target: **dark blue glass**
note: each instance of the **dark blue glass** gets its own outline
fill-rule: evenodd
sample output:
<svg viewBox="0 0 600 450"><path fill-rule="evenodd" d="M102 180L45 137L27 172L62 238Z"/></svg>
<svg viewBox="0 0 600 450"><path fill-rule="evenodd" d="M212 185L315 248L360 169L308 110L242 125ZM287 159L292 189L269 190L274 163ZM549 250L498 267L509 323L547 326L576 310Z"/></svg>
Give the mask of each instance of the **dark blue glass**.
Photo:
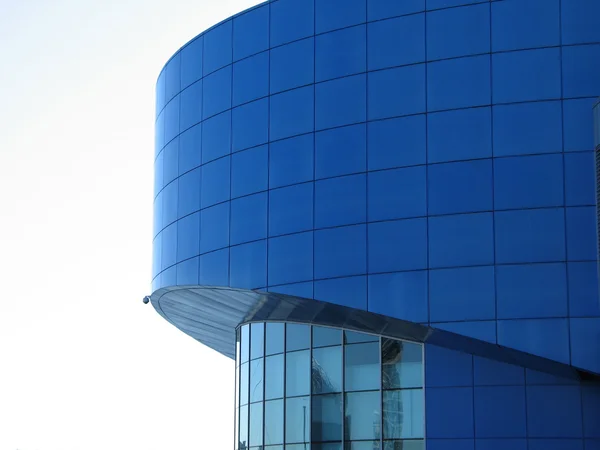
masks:
<svg viewBox="0 0 600 450"><path fill-rule="evenodd" d="M368 174L368 220L373 221L397 219L415 217L426 216L426 166L414 167L373 172Z"/></svg>
<svg viewBox="0 0 600 450"><path fill-rule="evenodd" d="M204 37L199 36L185 46L181 51L181 88L183 89L193 83L202 78L202 68Z"/></svg>
<svg viewBox="0 0 600 450"><path fill-rule="evenodd" d="M374 120L405 115L422 113L426 110L425 100L426 96L425 75L425 64L419 64L410 66L379 71L370 73L368 79L368 120Z"/></svg>
<svg viewBox="0 0 600 450"><path fill-rule="evenodd" d="M370 275L368 283L368 291L369 311L393 317L418 323L428 322L428 296L427 271L411 271L386 274Z"/></svg>
<svg viewBox="0 0 600 450"><path fill-rule="evenodd" d="M476 386L495 385L525 385L525 369L522 367L501 362L486 358L474 356L474 382Z"/></svg>
<svg viewBox="0 0 600 450"><path fill-rule="evenodd" d="M180 286L185 285L197 285L199 278L199 258L195 257L182 262L177 264L177 282L176 284Z"/></svg>
<svg viewBox="0 0 600 450"><path fill-rule="evenodd" d="M269 186L271 189L312 180L314 175L314 136L311 134L301 136L276 142L270 143L269 166Z"/></svg>
<svg viewBox="0 0 600 450"><path fill-rule="evenodd" d="M475 3L486 3L490 0L427 0L427 10L433 10L443 8L451 7L455 6L468 5Z"/></svg>
<svg viewBox="0 0 600 450"><path fill-rule="evenodd" d="M426 115L417 115L408 117L377 121L368 123L368 150L367 157L369 170L375 170L423 164L426 162Z"/></svg>
<svg viewBox="0 0 600 450"><path fill-rule="evenodd" d="M376 70L421 62L425 61L425 14L418 14L370 23L368 25L368 70ZM398 44L410 42L410 45Z"/></svg>
<svg viewBox="0 0 600 450"><path fill-rule="evenodd" d="M494 344L497 344L496 331L496 321L465 321L461 322L455 322L435 323L435 328L448 331L454 333Z"/></svg>
<svg viewBox="0 0 600 450"><path fill-rule="evenodd" d="M563 115L564 137L564 151L570 151L594 150L593 129L593 118L590 110L597 99L591 98L583 99L563 100Z"/></svg>
<svg viewBox="0 0 600 450"><path fill-rule="evenodd" d="M528 386L527 393L527 412L528 434L533 437L575 438L582 437L581 420L581 396L579 387L571 386Z"/></svg>
<svg viewBox="0 0 600 450"><path fill-rule="evenodd" d="M427 269L427 219L409 219L388 222L370 223L368 227L368 239L369 273Z"/></svg>
<svg viewBox="0 0 600 450"><path fill-rule="evenodd" d="M179 150L178 154L179 156L178 171L180 175L194 168L198 167L201 163L202 124L198 124L182 133L179 137Z"/></svg>
<svg viewBox="0 0 600 450"><path fill-rule="evenodd" d="M155 157L161 151L164 145L165 141L164 137L165 131L165 115L164 110L158 116L155 125Z"/></svg>
<svg viewBox="0 0 600 450"><path fill-rule="evenodd" d="M269 52L264 52L238 62L233 65L233 107L268 95L269 91Z"/></svg>
<svg viewBox="0 0 600 450"><path fill-rule="evenodd" d="M238 197L262 191L267 190L268 186L268 146L265 145L233 154L231 158L231 194L232 198Z"/></svg>
<svg viewBox="0 0 600 450"><path fill-rule="evenodd" d="M598 75L600 72L600 44L594 45L568 46L562 47L562 65L563 97L596 97L600 95L600 84L598 81Z"/></svg>
<svg viewBox="0 0 600 450"><path fill-rule="evenodd" d="M366 93L367 86L366 75L358 75L347 77L320 83L315 86L315 121L316 129L319 130L362 122L366 121Z"/></svg>
<svg viewBox="0 0 600 450"><path fill-rule="evenodd" d="M313 131L314 125L314 88L310 86L304 88L300 88L275 95L270 97L270 140L276 140Z"/></svg>
<svg viewBox="0 0 600 450"><path fill-rule="evenodd" d="M204 208L228 200L230 196L230 157L225 157L206 164L202 166L201 205Z"/></svg>
<svg viewBox="0 0 600 450"><path fill-rule="evenodd" d="M427 437L429 443L429 439L446 438L456 439L457 438L472 438L474 431L473 404L473 389L470 387L453 387L433 388L427 388L425 411L426 411L425 420L427 427Z"/></svg>
<svg viewBox="0 0 600 450"><path fill-rule="evenodd" d="M176 284L177 280L177 266L173 265L162 272L160 276L161 282L161 286L173 286Z"/></svg>
<svg viewBox="0 0 600 450"><path fill-rule="evenodd" d="M265 192L239 198L231 202L231 212L230 241L231 245L263 239L267 238L267 211L268 197L266 192Z"/></svg>
<svg viewBox="0 0 600 450"><path fill-rule="evenodd" d="M185 130L199 123L202 119L202 89L203 85L202 81L199 81L186 88L181 94L180 99L180 121L179 126L180 132Z"/></svg>
<svg viewBox="0 0 600 450"><path fill-rule="evenodd" d="M233 151L235 152L247 148L267 143L268 139L269 114L268 109L269 108L268 99L262 99L238 107L233 110L232 128L233 130Z"/></svg>
<svg viewBox="0 0 600 450"><path fill-rule="evenodd" d="M163 182L165 186L175 179L178 175L178 162L179 140L177 137L170 142L166 145L162 153L163 175Z"/></svg>
<svg viewBox="0 0 600 450"><path fill-rule="evenodd" d="M231 123L232 119L230 110L205 120L202 124L202 163L205 164L228 154L231 152Z"/></svg>
<svg viewBox="0 0 600 450"><path fill-rule="evenodd" d="M163 270L173 265L177 262L177 223L173 223L165 228L162 232L162 237L161 266L162 270Z"/></svg>
<svg viewBox="0 0 600 450"><path fill-rule="evenodd" d="M315 138L315 175L317 179L351 174L366 171L366 124L360 124L351 126L336 128L316 133Z"/></svg>
<svg viewBox="0 0 600 450"><path fill-rule="evenodd" d="M251 10L234 18L233 23L233 60L238 60L267 49L269 45L269 5L265 5Z"/></svg>
<svg viewBox="0 0 600 450"><path fill-rule="evenodd" d="M528 319L502 320L497 322L498 344L507 347L512 348L567 364L569 363L570 357L568 330L568 319Z"/></svg>
<svg viewBox="0 0 600 450"><path fill-rule="evenodd" d="M230 287L246 289L257 289L266 287L267 283L267 249L266 240L263 240L231 247L230 252Z"/></svg>
<svg viewBox="0 0 600 450"><path fill-rule="evenodd" d="M364 72L366 71L367 50L366 47L366 25L361 25L315 36L315 72L316 82L332 79Z"/></svg>
<svg viewBox="0 0 600 450"><path fill-rule="evenodd" d="M366 188L367 186L366 175L360 174L324 180L315 182L315 227L320 228L353 224L366 222Z"/></svg>
<svg viewBox="0 0 600 450"><path fill-rule="evenodd" d="M177 248L177 260L182 261L192 257L197 256L200 252L200 213L198 212L181 219L177 222L178 231L177 232L178 237Z"/></svg>
<svg viewBox="0 0 600 450"><path fill-rule="evenodd" d="M314 9L313 2L304 2L296 0L280 0L270 4L271 10L271 16L270 43L272 47L313 35L314 33Z"/></svg>
<svg viewBox="0 0 600 450"><path fill-rule="evenodd" d="M204 36L204 52L203 59L204 65L203 72L205 76L226 65L232 63L232 21L229 20L209 30Z"/></svg>
<svg viewBox="0 0 600 450"><path fill-rule="evenodd" d="M162 226L163 228L176 220L177 220L178 198L178 181L180 180L175 180L166 186L162 192Z"/></svg>
<svg viewBox="0 0 600 450"><path fill-rule="evenodd" d="M313 298L313 282L299 282L301 283L296 283L276 286L269 288L269 292L279 293L292 296L295 296L308 299Z"/></svg>
<svg viewBox="0 0 600 450"><path fill-rule="evenodd" d="M170 101L166 106L164 110L164 140L165 144L174 139L178 135L180 127L179 123L180 121L180 96L178 95Z"/></svg>
<svg viewBox="0 0 600 450"><path fill-rule="evenodd" d="M350 226L316 231L314 238L314 279L339 277L346 276L364 274L366 271L366 255L367 251L366 246L366 225Z"/></svg>
<svg viewBox="0 0 600 450"><path fill-rule="evenodd" d="M367 12L368 20L371 21L408 14L425 10L425 0L404 0L401 2L391 2L388 0L367 0Z"/></svg>
<svg viewBox="0 0 600 450"><path fill-rule="evenodd" d="M230 65L207 76L203 79L203 118L207 118L231 108L232 104L232 69Z"/></svg>
<svg viewBox="0 0 600 450"><path fill-rule="evenodd" d="M199 210L200 208L200 197L201 175L201 168L197 168L181 176L178 181L178 187L179 191L178 196L178 217L183 217Z"/></svg>
<svg viewBox="0 0 600 450"><path fill-rule="evenodd" d="M310 232L269 239L268 248L268 278L270 286L312 280L313 276L313 233Z"/></svg>
<svg viewBox="0 0 600 450"><path fill-rule="evenodd" d="M567 206L593 205L596 201L595 196L595 183L594 156L593 152L583 152L579 153L568 153L564 155L565 189L565 201Z"/></svg>
<svg viewBox="0 0 600 450"><path fill-rule="evenodd" d="M567 256L570 261L595 261L597 258L597 216L595 207L579 207L575 208L567 208L566 214L567 236Z"/></svg>
<svg viewBox="0 0 600 450"><path fill-rule="evenodd" d="M367 280L366 276L355 276L351 277L338 278L325 280L315 281L314 286L314 298L320 300L353 308L367 310Z"/></svg>
<svg viewBox="0 0 600 450"><path fill-rule="evenodd" d="M521 386L491 386L489 387L478 387L474 389L475 415L476 413L475 428L475 432L478 437L485 438L507 438L526 437L527 433L526 406L525 387ZM489 405L494 405L493 409Z"/></svg>
<svg viewBox="0 0 600 450"><path fill-rule="evenodd" d="M200 275L199 280L201 285L214 286L229 286L229 248L205 254L200 257Z"/></svg>
<svg viewBox="0 0 600 450"><path fill-rule="evenodd" d="M181 85L180 82L181 78L180 73L180 54L178 51L171 59L167 64L165 68L165 102L168 103L174 96L178 94L181 89Z"/></svg>
<svg viewBox="0 0 600 450"><path fill-rule="evenodd" d="M568 264L569 309L571 316L589 317L600 316L600 302L598 290L598 270L597 263L593 262L573 262Z"/></svg>
<svg viewBox="0 0 600 450"><path fill-rule="evenodd" d="M600 31L597 26L596 18L600 15L600 4L593 0L575 0L568 2L561 4L562 45L586 43L600 42Z"/></svg>
<svg viewBox="0 0 600 450"><path fill-rule="evenodd" d="M314 82L314 38L308 38L288 44L280 47L272 48L270 52L270 90L271 94L290 89L306 85Z"/></svg>
<svg viewBox="0 0 600 450"><path fill-rule="evenodd" d="M165 92L166 72L166 68L163 68L157 80L156 85L156 95L155 112L157 117L164 107L165 103Z"/></svg>
<svg viewBox="0 0 600 450"><path fill-rule="evenodd" d="M225 203L201 210L200 239L200 249L201 253L205 253L228 246L229 244L229 220L230 208L228 203Z"/></svg>
<svg viewBox="0 0 600 450"><path fill-rule="evenodd" d="M313 226L313 192L314 188L312 183L305 183L269 191L269 235L274 236L298 232L311 230Z"/></svg>
<svg viewBox="0 0 600 450"><path fill-rule="evenodd" d="M583 367L595 373L600 372L600 344L596 338L600 324L600 318L576 318L570 319L570 335L572 344L571 357L571 364L577 367ZM600 415L597 413L593 416L588 417L588 422L594 422L597 424L600 419ZM597 432L589 432L588 430L587 435L598 436ZM599 430L595 425L592 430ZM588 399L593 402L596 399ZM596 392L596 398L599 396Z"/></svg>
<svg viewBox="0 0 600 450"><path fill-rule="evenodd" d="M164 186L164 177L163 179L164 171L163 160L164 156L164 152L161 152L157 157L154 163L154 196L157 196Z"/></svg>
<svg viewBox="0 0 600 450"><path fill-rule="evenodd" d="M316 33L321 33L332 30L347 27L366 22L366 0L315 0L315 11Z"/></svg>

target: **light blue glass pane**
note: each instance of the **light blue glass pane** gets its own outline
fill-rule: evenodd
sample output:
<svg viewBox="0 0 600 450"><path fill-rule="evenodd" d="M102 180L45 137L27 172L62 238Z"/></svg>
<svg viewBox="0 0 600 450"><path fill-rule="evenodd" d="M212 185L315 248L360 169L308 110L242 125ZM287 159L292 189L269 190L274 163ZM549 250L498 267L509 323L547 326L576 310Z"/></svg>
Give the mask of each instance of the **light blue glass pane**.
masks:
<svg viewBox="0 0 600 450"><path fill-rule="evenodd" d="M263 368L264 360L262 358L250 361L250 385L249 390L251 403L263 400L263 393L264 385L263 383L264 377ZM251 334L252 336L252 329Z"/></svg>
<svg viewBox="0 0 600 450"><path fill-rule="evenodd" d="M342 391L342 346L333 346L335 347L317 348L313 350L312 363L312 394L322 394L338 392ZM328 440L335 440L333 439L325 439ZM341 338L341 335L337 337Z"/></svg>
<svg viewBox="0 0 600 450"><path fill-rule="evenodd" d="M364 333L350 331L344 330L344 343L347 344L361 343L372 342L379 342L379 337L376 335Z"/></svg>
<svg viewBox="0 0 600 450"><path fill-rule="evenodd" d="M180 139L176 138L167 144L162 153L163 159L163 184L166 185L175 179L178 175L178 160L179 140Z"/></svg>
<svg viewBox="0 0 600 450"><path fill-rule="evenodd" d="M267 323L266 328L266 342L265 355L271 355L284 352L284 350L285 323Z"/></svg>
<svg viewBox="0 0 600 450"><path fill-rule="evenodd" d="M306 442L306 443L310 442L310 397L306 396L307 397L288 398L286 399L285 424L285 437L286 443Z"/></svg>
<svg viewBox="0 0 600 450"><path fill-rule="evenodd" d="M313 326L312 345L313 348L320 347L336 345L340 345L342 342L342 331L341 329L326 327Z"/></svg>
<svg viewBox="0 0 600 450"><path fill-rule="evenodd" d="M312 411L311 415L312 421L311 430L311 439L313 442L328 441L342 441L342 394L334 394L332 395L320 395L312 397Z"/></svg>
<svg viewBox="0 0 600 450"><path fill-rule="evenodd" d="M310 394L310 357L308 349L302 351L290 352L286 353L286 397L300 396Z"/></svg>
<svg viewBox="0 0 600 450"><path fill-rule="evenodd" d="M168 225L177 220L178 198L178 180L175 180L168 185L167 185L161 193L162 199L162 226L163 228Z"/></svg>
<svg viewBox="0 0 600 450"><path fill-rule="evenodd" d="M200 202L201 172L201 168L197 168L183 175L179 178L178 187L179 191L178 196L178 217L184 217L199 210L201 205Z"/></svg>
<svg viewBox="0 0 600 450"><path fill-rule="evenodd" d="M265 429L264 444L267 445L279 444L283 443L284 425L284 421L283 400L276 400L265 402Z"/></svg>
<svg viewBox="0 0 600 450"><path fill-rule="evenodd" d="M286 326L286 351L292 351L304 349L309 348L310 344L310 328L308 325L288 323Z"/></svg>
<svg viewBox="0 0 600 450"><path fill-rule="evenodd" d="M345 346L345 391L350 391L378 389L380 385L379 357L380 351L378 342L369 343L349 345Z"/></svg>
<svg viewBox="0 0 600 450"><path fill-rule="evenodd" d="M173 265L177 262L176 258L177 248L177 223L173 223L165 228L162 232L162 261L161 266L163 270Z"/></svg>
<svg viewBox="0 0 600 450"><path fill-rule="evenodd" d="M263 403L256 403L250 405L250 419L249 442L249 446L261 446L263 442Z"/></svg>
<svg viewBox="0 0 600 450"><path fill-rule="evenodd" d="M165 68L165 101L167 102L175 96L181 90L181 86L180 82L181 78L180 73L180 54L178 51L171 59L167 64Z"/></svg>
<svg viewBox="0 0 600 450"><path fill-rule="evenodd" d="M243 405L249 403L249 368L250 364L247 362L240 364L240 404Z"/></svg>
<svg viewBox="0 0 600 450"><path fill-rule="evenodd" d="M424 438L424 394L422 389L410 389L406 390L384 391L383 396L383 430L385 439L412 438Z"/></svg>
<svg viewBox="0 0 600 450"><path fill-rule="evenodd" d="M246 450L248 443L248 420L249 406L244 406L240 407L239 418L240 422L239 423L239 440L237 450Z"/></svg>
<svg viewBox="0 0 600 450"><path fill-rule="evenodd" d="M284 355L281 354L265 357L265 399L283 398L284 392ZM268 333L269 329L267 329L267 337Z"/></svg>
<svg viewBox="0 0 600 450"><path fill-rule="evenodd" d="M264 356L264 335L265 323L252 323L251 326L251 346L250 351L251 359L255 359Z"/></svg>
<svg viewBox="0 0 600 450"><path fill-rule="evenodd" d="M241 362L247 362L249 359L250 339L249 335L250 325L245 325L241 327L241 351L240 349L241 357Z"/></svg>
<svg viewBox="0 0 600 450"><path fill-rule="evenodd" d="M423 346L419 344L384 338L381 345L382 371L382 389L407 388L418 388L423 387Z"/></svg>
<svg viewBox="0 0 600 450"><path fill-rule="evenodd" d="M372 392L358 392L345 394L345 427L344 436L346 440L378 439L380 436L379 427L375 427L374 424L379 424L381 415L381 399L379 390Z"/></svg>

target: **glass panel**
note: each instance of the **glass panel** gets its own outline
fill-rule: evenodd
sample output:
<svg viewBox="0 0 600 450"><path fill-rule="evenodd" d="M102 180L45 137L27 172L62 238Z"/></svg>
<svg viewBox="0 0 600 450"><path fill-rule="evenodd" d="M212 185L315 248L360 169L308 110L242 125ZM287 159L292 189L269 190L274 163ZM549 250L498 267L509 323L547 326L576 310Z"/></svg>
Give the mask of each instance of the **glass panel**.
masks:
<svg viewBox="0 0 600 450"><path fill-rule="evenodd" d="M422 389L407 390L384 391L383 396L383 405L384 413L383 417L384 437L388 439L391 438L424 438L424 397Z"/></svg>
<svg viewBox="0 0 600 450"><path fill-rule="evenodd" d="M250 356L252 360L253 359L261 357L264 355L264 323L252 323L251 326L251 334L250 332L251 340Z"/></svg>
<svg viewBox="0 0 600 450"><path fill-rule="evenodd" d="M258 359L250 362L250 403L264 400L263 399L263 359Z"/></svg>
<svg viewBox="0 0 600 450"><path fill-rule="evenodd" d="M270 355L279 353L283 353L284 349L284 341L285 323L267 323L266 328L266 355Z"/></svg>
<svg viewBox="0 0 600 450"><path fill-rule="evenodd" d="M380 440L374 441L368 441L346 442L345 444L345 450L380 450Z"/></svg>
<svg viewBox="0 0 600 450"><path fill-rule="evenodd" d="M284 425L283 418L284 418L283 411L283 400L276 400L265 402L265 432L264 441L265 445L275 444L279 444L283 443L283 429Z"/></svg>
<svg viewBox="0 0 600 450"><path fill-rule="evenodd" d="M423 387L422 349L422 345L413 343L389 339L382 339L382 347L381 351L382 359L382 385L383 389Z"/></svg>
<svg viewBox="0 0 600 450"><path fill-rule="evenodd" d="M236 329L236 346L235 350L236 360L236 366L239 366L241 357L240 353L241 347L240 349L241 331L238 327L238 329Z"/></svg>
<svg viewBox="0 0 600 450"><path fill-rule="evenodd" d="M249 363L245 363L240 366L240 405L248 404L249 400L248 392L249 382Z"/></svg>
<svg viewBox="0 0 600 450"><path fill-rule="evenodd" d="M263 403L256 403L250 405L250 419L249 442L249 446L261 446L263 441Z"/></svg>
<svg viewBox="0 0 600 450"><path fill-rule="evenodd" d="M309 348L310 342L310 328L308 325L296 324L287 324L286 329L286 351L291 351L305 349Z"/></svg>
<svg viewBox="0 0 600 450"><path fill-rule="evenodd" d="M235 402L234 414L234 448L237 448L237 443L239 428L239 396L240 374L240 368L236 366L235 373L235 397L234 404ZM239 356L239 347L236 351L236 356ZM238 338L239 340L239 333Z"/></svg>
<svg viewBox="0 0 600 450"><path fill-rule="evenodd" d="M313 339L312 344L313 348L334 345L341 345L342 337L342 330L333 328L313 326Z"/></svg>
<svg viewBox="0 0 600 450"><path fill-rule="evenodd" d="M286 397L305 395L310 394L310 383L309 350L294 352L286 354Z"/></svg>
<svg viewBox="0 0 600 450"><path fill-rule="evenodd" d="M313 350L312 368L312 388L313 394L322 394L342 391L342 346L335 347L319 348Z"/></svg>
<svg viewBox="0 0 600 450"><path fill-rule="evenodd" d="M345 440L370 440L379 439L380 435L380 391L373 391L371 392L361 392L345 394L346 403L345 404Z"/></svg>
<svg viewBox="0 0 600 450"><path fill-rule="evenodd" d="M342 448L342 444L341 442L337 442L335 443L320 443L312 444L312 449L315 450L341 450Z"/></svg>
<svg viewBox="0 0 600 450"><path fill-rule="evenodd" d="M265 449L266 450L283 450L283 445L274 445L270 446L266 446Z"/></svg>
<svg viewBox="0 0 600 450"><path fill-rule="evenodd" d="M248 406L242 406L240 409L239 437L238 450L245 450L248 445Z"/></svg>
<svg viewBox="0 0 600 450"><path fill-rule="evenodd" d="M286 450L310 450L311 445L309 444L311 443L305 443L301 444L287 444L285 447Z"/></svg>
<svg viewBox="0 0 600 450"><path fill-rule="evenodd" d="M348 331L344 331L344 342L347 344L379 341L379 336L373 335L363 333Z"/></svg>
<svg viewBox="0 0 600 450"><path fill-rule="evenodd" d="M342 441L342 394L331 395L312 396L312 429L311 437L313 442L328 441Z"/></svg>
<svg viewBox="0 0 600 450"><path fill-rule="evenodd" d="M250 346L249 337L249 325L243 325L241 331L241 362L245 362L249 360L249 344Z"/></svg>
<svg viewBox="0 0 600 450"><path fill-rule="evenodd" d="M375 342L371 343L350 345L345 347L345 391L380 389L379 352L379 344Z"/></svg>
<svg viewBox="0 0 600 450"><path fill-rule="evenodd" d="M283 398L284 382L284 357L283 353L278 355L272 356L266 358L265 377L265 399Z"/></svg>
<svg viewBox="0 0 600 450"><path fill-rule="evenodd" d="M384 450L425 450L424 440L393 440L391 441L384 441Z"/></svg>
<svg viewBox="0 0 600 450"><path fill-rule="evenodd" d="M286 443L309 442L310 420L310 401L308 396L304 397L301 397L286 399L285 435Z"/></svg>

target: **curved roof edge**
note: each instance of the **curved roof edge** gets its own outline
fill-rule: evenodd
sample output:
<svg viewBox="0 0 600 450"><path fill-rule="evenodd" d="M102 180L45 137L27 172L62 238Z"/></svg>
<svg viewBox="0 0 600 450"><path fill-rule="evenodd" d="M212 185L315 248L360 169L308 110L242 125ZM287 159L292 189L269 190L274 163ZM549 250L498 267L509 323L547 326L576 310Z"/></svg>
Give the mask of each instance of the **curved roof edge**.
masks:
<svg viewBox="0 0 600 450"><path fill-rule="evenodd" d="M151 296L151 303L160 315L180 330L207 346L230 358L235 358L235 329L241 324L254 321L281 321L331 326L435 345L571 379L600 381L600 375L562 363L513 349L423 325L348 307L315 300L280 294L223 287L199 286L177 286L158 289Z"/></svg>

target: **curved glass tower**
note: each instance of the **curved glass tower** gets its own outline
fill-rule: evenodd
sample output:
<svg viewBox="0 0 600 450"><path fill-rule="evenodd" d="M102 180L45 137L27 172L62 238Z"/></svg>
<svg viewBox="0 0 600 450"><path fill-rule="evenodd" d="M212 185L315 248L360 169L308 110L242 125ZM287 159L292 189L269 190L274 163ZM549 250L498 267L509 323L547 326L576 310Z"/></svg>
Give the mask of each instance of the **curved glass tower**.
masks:
<svg viewBox="0 0 600 450"><path fill-rule="evenodd" d="M202 343L237 361L235 448L352 450L375 449L393 450L600 449L600 302L598 297L597 232L593 107L600 93L600 1L591 0L270 0L224 21L187 43L167 62L157 81L152 304L166 320Z"/></svg>

